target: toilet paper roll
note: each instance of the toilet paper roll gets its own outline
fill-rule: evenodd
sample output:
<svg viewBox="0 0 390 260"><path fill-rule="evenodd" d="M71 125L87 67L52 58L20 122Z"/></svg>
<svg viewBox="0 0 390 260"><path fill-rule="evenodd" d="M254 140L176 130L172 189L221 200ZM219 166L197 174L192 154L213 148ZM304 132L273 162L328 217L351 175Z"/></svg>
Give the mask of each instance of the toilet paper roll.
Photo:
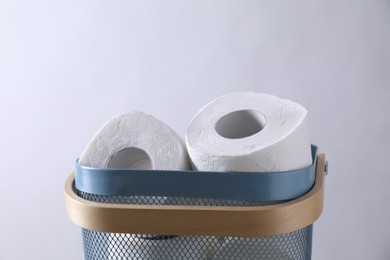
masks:
<svg viewBox="0 0 390 260"><path fill-rule="evenodd" d="M196 114L190 123L186 133L186 145L194 168L198 170L209 171L268 172L273 172L293 170L308 166L312 164L311 151L306 120L307 112L304 107L294 102L271 95L249 92L236 92L227 94L216 99L205 106ZM266 247L260 248L257 240L249 238L227 238L225 242L217 248L213 259L292 259L283 247L267 243Z"/></svg>
<svg viewBox="0 0 390 260"><path fill-rule="evenodd" d="M311 151L306 120L307 112L303 106L289 100L270 95L250 92L233 92L220 97L203 107L194 117L188 127L185 138L188 152L194 168L198 170L217 171L271 172L294 170L308 166L312 164Z"/></svg>
<svg viewBox="0 0 390 260"><path fill-rule="evenodd" d="M83 152L79 160L80 165L98 168L111 168L151 170L186 170L190 169L190 165L187 152L184 143L176 133L162 122L151 116L141 112L135 111L117 116L105 123L92 139ZM100 245L106 247L108 255L108 259L163 259L158 257L158 253L161 253L163 242L157 242L126 234L122 234L108 233L107 243ZM166 202L167 197L155 197L151 196L147 198L140 196L136 196L133 200L146 201L159 201L161 204ZM134 251L141 255L133 255Z"/></svg>
<svg viewBox="0 0 390 260"><path fill-rule="evenodd" d="M80 165L98 168L146 169L167 170L186 170L190 168L187 151L181 138L170 128L162 122L150 115L137 111L119 115L105 123L92 139L83 152L79 160Z"/></svg>

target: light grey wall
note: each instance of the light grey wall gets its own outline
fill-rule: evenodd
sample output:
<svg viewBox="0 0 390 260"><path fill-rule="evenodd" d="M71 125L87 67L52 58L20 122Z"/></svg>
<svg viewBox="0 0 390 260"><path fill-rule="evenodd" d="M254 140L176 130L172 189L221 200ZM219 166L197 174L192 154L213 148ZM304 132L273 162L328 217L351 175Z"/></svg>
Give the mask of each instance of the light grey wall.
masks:
<svg viewBox="0 0 390 260"><path fill-rule="evenodd" d="M155 116L183 135L190 119L201 107L219 95L235 90L249 90L273 94L299 102L308 109L311 139L326 154L330 164L330 173L326 179L325 211L314 227L313 260L343 259L390 259L390 176L388 167L390 122L390 2L385 0L317 1L62 1L4 1L0 2L0 170L1 176L0 203L0 259L82 259L81 231L66 216L63 188L64 181L73 169L73 163L97 129L114 115L131 110L140 110Z"/></svg>

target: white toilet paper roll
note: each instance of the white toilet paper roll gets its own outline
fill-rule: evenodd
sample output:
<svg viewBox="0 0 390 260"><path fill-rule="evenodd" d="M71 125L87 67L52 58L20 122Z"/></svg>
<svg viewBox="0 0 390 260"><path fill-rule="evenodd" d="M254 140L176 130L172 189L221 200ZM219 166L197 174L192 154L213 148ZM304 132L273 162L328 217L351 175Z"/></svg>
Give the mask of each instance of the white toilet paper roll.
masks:
<svg viewBox="0 0 390 260"><path fill-rule="evenodd" d="M119 115L105 123L92 139L83 152L79 160L81 165L99 168L149 169L166 170L186 170L190 168L187 151L180 137L170 128L160 121L151 116L141 112L136 111Z"/></svg>
<svg viewBox="0 0 390 260"><path fill-rule="evenodd" d="M219 171L271 172L292 170L301 168L311 165L312 161L306 118L307 112L304 107L294 102L271 95L248 92L233 92L220 97L203 107L195 116L190 123L186 133L186 145L194 168L198 170Z"/></svg>
<svg viewBox="0 0 390 260"><path fill-rule="evenodd" d="M103 125L86 147L79 160L80 165L101 168L111 168L155 170L186 170L190 169L190 165L187 152L185 148L184 143L176 133L162 122L151 116L140 112L130 112L115 117ZM164 241L161 242L148 240L128 234L120 234L110 233L106 244L102 245L107 247L107 250L103 249L108 255L108 259L163 259L157 257L163 248ZM167 197L151 197L154 201L158 201L162 202L166 201ZM134 199L142 200L145 198L138 196Z"/></svg>
<svg viewBox="0 0 390 260"><path fill-rule="evenodd" d="M296 103L270 95L248 92L234 92L220 97L209 103L198 112L192 120L187 130L186 137L187 148L194 168L206 171L233 171L256 172L270 172L294 170L308 166L312 164L311 151L306 120L307 112L305 108ZM268 244L259 251L258 241L254 238L248 238L238 239L228 238L216 251L213 259L292 259L286 251L278 245Z"/></svg>

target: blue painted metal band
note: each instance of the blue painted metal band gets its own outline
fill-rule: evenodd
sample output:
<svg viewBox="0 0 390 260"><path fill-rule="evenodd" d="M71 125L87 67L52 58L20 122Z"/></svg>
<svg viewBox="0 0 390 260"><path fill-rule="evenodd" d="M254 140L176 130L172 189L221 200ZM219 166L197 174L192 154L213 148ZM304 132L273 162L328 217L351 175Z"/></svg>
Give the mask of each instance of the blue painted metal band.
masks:
<svg viewBox="0 0 390 260"><path fill-rule="evenodd" d="M144 170L110 169L93 168L83 166L76 162L76 172L75 181L76 189L89 193L103 195L138 196L156 196L223 199L256 200L269 201L288 200L296 198L308 192L314 184L315 180L315 169L317 154L317 147L312 145L312 151L313 165L299 170L280 172L222 172L188 171Z"/></svg>

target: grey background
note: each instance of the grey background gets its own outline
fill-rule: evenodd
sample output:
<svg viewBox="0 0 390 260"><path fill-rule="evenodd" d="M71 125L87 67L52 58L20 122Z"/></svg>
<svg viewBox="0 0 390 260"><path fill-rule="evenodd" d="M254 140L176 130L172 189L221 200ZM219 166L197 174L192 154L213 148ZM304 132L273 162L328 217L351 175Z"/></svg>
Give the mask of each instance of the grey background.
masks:
<svg viewBox="0 0 390 260"><path fill-rule="evenodd" d="M389 155L390 109L390 2L385 0L325 1L49 1L0 1L0 170L1 176L0 259L82 259L81 231L66 216L63 188L65 180L72 170L74 161L100 126L114 115L131 110L141 110L162 120L183 136L190 119L206 103L223 94L237 90L248 90L272 94L299 102L308 109L311 141L327 154L331 170L326 180L325 209L314 227L313 260L342 259L390 259Z"/></svg>

